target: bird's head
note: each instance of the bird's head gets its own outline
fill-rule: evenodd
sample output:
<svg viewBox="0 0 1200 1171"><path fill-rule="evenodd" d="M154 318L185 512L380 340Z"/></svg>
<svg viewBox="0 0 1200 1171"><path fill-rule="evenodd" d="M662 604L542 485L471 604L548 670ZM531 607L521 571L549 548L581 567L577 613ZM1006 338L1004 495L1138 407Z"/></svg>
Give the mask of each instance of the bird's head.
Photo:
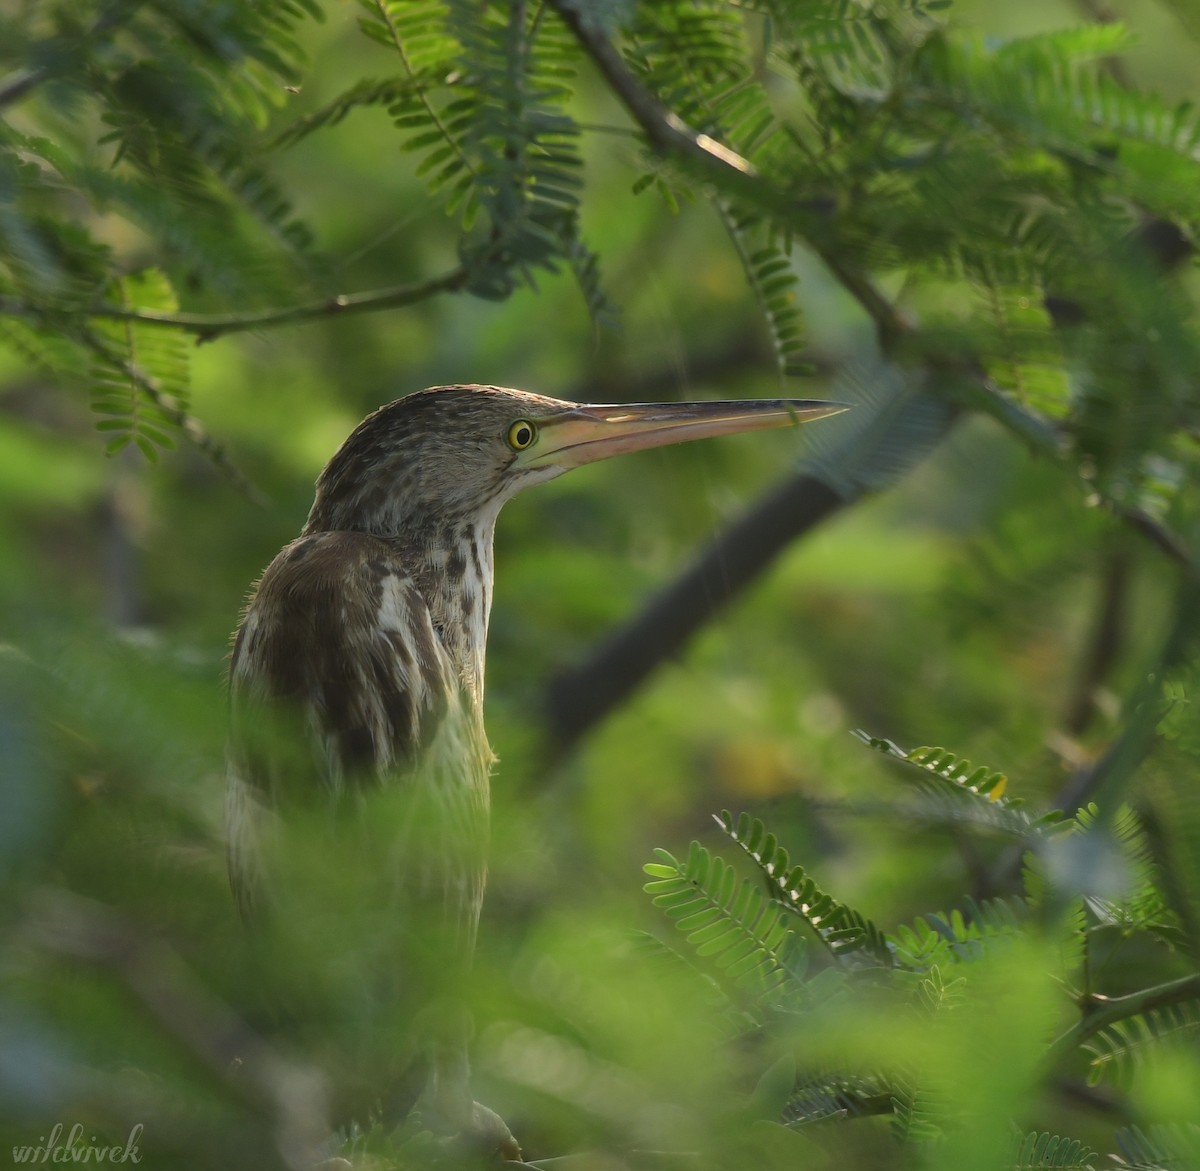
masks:
<svg viewBox="0 0 1200 1171"><path fill-rule="evenodd" d="M807 400L763 400L587 406L516 390L486 386L436 387L406 396L370 414L349 436L318 478L315 501L305 531L347 530L418 539L450 528L491 524L502 505L523 488L555 477L572 468L617 454L701 438L797 424L846 410L844 404Z"/></svg>

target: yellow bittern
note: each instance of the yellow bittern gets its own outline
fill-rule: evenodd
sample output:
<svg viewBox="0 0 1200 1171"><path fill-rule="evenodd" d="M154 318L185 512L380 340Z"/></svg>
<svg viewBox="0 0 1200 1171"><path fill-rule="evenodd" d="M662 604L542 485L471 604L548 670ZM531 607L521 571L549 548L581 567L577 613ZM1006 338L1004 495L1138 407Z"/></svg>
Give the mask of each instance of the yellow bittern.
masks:
<svg viewBox="0 0 1200 1171"><path fill-rule="evenodd" d="M493 530L500 508L520 490L592 461L658 446L817 419L845 409L838 403L786 400L583 406L516 390L485 386L449 386L411 394L372 413L354 430L321 473L304 532L273 559L252 594L234 643L230 675L232 718L227 797L230 877L242 910L252 911L270 884L260 845L266 826L307 788L342 806L355 794L386 787L412 795L413 809L388 856L397 869L398 906L434 908L462 964L473 948L485 882L485 849L491 756L483 724L484 660L493 582ZM432 1049L430 1083L443 1111L470 1129L474 1107L467 1090L465 1057ZM298 720L306 751L277 753L255 733L268 706L290 708Z"/></svg>

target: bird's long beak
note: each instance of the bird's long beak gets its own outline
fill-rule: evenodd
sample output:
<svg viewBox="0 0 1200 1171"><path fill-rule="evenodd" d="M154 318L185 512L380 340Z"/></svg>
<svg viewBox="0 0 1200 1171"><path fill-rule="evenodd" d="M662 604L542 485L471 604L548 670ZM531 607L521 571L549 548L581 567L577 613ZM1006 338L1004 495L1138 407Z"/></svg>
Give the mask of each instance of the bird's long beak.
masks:
<svg viewBox="0 0 1200 1171"><path fill-rule="evenodd" d="M799 424L843 412L849 405L825 400L760 400L582 406L536 419L537 437L534 443L517 457L518 465L530 468L554 467L568 469L615 455L704 438Z"/></svg>

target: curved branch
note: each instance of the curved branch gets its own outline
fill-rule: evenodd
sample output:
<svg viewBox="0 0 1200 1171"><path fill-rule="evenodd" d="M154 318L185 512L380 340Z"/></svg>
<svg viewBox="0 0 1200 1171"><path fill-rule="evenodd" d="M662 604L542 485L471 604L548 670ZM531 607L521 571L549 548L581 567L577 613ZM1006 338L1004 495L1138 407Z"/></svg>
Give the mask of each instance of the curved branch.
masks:
<svg viewBox="0 0 1200 1171"><path fill-rule="evenodd" d="M1052 1064L1060 1060L1090 1038L1116 1022L1166 1006L1200 999L1200 974L1194 973L1171 981L1119 997L1108 997L1092 994L1081 1002L1082 1015L1080 1020L1053 1042L1047 1053L1047 1063Z"/></svg>

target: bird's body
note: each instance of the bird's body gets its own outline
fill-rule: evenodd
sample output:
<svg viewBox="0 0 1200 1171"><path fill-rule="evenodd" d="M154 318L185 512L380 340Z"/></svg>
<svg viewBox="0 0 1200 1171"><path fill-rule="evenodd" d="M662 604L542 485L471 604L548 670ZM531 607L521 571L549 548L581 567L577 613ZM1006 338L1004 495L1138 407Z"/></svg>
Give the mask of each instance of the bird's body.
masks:
<svg viewBox="0 0 1200 1171"><path fill-rule="evenodd" d="M236 636L230 670L232 717L227 797L230 875L238 902L251 914L271 888L270 867L263 862L263 828L293 807L326 802L333 818L359 794L391 788L411 799L397 840L386 848L386 865L394 868L398 908L433 910L457 959L465 963L473 945L484 887L489 775L492 759L483 725L484 659L491 599L493 530L500 508L519 490L582 463L624 451L832 414L837 404L794 402L588 407L496 387L447 387L413 394L373 413L352 433L318 479L315 501L303 533L276 556L258 583Z"/></svg>
<svg viewBox="0 0 1200 1171"><path fill-rule="evenodd" d="M459 861L449 875L412 875L426 900L447 900L447 915L458 921L465 948L471 947L483 889L483 835L486 828L490 755L483 724L483 640L486 624L486 598L470 602L476 620L447 621L447 608L457 604L414 573L413 557L383 538L351 531L308 532L282 550L264 574L237 637L231 666L234 730L228 785L231 878L234 890L249 915L262 897L257 833L263 807L274 810L308 798L315 781L335 801L380 784L402 784L414 794L436 799ZM297 770L291 759L281 768L237 750L248 738L239 735L237 715L255 720L263 702L297 708L305 716L301 734L311 744L311 768Z"/></svg>

